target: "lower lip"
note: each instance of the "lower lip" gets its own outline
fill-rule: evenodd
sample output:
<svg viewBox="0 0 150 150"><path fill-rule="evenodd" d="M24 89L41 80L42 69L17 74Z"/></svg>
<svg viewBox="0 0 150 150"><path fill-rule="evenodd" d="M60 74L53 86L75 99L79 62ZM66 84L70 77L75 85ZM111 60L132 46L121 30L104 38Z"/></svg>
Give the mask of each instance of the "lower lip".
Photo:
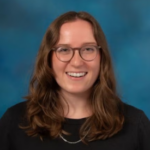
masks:
<svg viewBox="0 0 150 150"><path fill-rule="evenodd" d="M87 74L83 75L85 76L79 77L74 77L67 74L66 74L70 79L78 81L78 80L82 80Z"/></svg>

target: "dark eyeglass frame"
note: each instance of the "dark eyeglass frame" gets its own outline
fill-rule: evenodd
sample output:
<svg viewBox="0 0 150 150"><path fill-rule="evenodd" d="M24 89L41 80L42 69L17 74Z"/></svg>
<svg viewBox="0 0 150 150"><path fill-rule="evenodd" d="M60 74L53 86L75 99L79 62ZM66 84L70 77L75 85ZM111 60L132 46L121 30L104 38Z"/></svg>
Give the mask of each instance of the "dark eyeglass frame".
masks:
<svg viewBox="0 0 150 150"><path fill-rule="evenodd" d="M50 50L55 51L56 55L58 59L59 60L63 62L69 62L73 57L76 49L77 50L78 50L80 56L83 60L88 61L93 61L96 57L99 49L100 51L101 47L102 46L90 45L86 45L82 47L77 47L73 48L66 46L66 47L70 48L73 52L72 57L67 61L63 61L58 58L57 53L57 49L61 47L55 47ZM95 58L94 58L91 60L87 60L82 57L81 53L81 49L87 46L92 46L96 48L97 50L97 54L96 52Z"/></svg>

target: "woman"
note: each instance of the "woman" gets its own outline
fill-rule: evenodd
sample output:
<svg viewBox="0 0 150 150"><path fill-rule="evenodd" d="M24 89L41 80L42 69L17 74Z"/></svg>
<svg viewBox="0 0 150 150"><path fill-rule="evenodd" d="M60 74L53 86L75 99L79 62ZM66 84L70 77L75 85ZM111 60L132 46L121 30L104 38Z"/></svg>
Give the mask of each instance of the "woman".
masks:
<svg viewBox="0 0 150 150"><path fill-rule="evenodd" d="M37 58L34 75L33 76L30 85L30 91L29 95L25 97L27 101L18 104L8 109L0 121L0 146L1 150L9 150L13 149L18 150L52 150L65 149L82 150L86 149L95 150L150 150L150 123L148 119L142 111L123 103L116 94L116 88L113 70L105 38L102 30L96 20L89 14L85 12L69 12L62 15L53 22L48 29L43 39Z"/></svg>

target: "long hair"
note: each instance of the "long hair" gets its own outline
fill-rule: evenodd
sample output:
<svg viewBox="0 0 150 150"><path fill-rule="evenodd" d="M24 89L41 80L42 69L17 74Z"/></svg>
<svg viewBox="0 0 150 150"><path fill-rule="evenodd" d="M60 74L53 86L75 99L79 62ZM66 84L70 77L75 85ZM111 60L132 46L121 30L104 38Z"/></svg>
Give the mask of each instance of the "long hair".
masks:
<svg viewBox="0 0 150 150"><path fill-rule="evenodd" d="M62 125L65 119L61 114L63 114L63 108L60 101L59 86L56 82L54 73L51 67L51 59L52 53L51 49L56 45L59 39L60 29L63 24L67 22L71 22L79 19L84 20L90 23L93 30L93 34L97 44L101 46L100 55L101 53L100 72L98 78L93 86L92 91L90 97L90 101L93 113L93 115L87 118L85 122L80 129L80 137L84 136L88 129L90 129L86 137L87 141L91 141L99 139L105 139L110 137L114 135L119 132L122 128L124 122L123 109L123 105L121 101L117 95L116 88L116 84L110 56L108 49L106 40L103 32L100 26L96 20L89 14L85 12L75 12L71 11L64 14L59 17L49 26L41 44L37 57L35 67L34 73L30 83L30 89L29 94L24 98L28 100L27 103L26 117L29 124L21 128L26 129L27 134L30 136L41 136L39 137L49 136L52 138L57 138L61 132L65 133L65 131L62 131Z"/></svg>

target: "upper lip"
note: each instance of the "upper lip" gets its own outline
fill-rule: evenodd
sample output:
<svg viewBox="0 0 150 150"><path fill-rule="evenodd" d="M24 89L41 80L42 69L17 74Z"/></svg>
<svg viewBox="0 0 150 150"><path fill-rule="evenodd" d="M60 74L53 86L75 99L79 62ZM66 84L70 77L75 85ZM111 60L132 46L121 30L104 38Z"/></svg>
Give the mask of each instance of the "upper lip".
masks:
<svg viewBox="0 0 150 150"><path fill-rule="evenodd" d="M88 73L84 71L76 72L70 71L72 72L66 72L66 74L86 74Z"/></svg>
<svg viewBox="0 0 150 150"><path fill-rule="evenodd" d="M87 73L87 71L66 71L66 73Z"/></svg>

